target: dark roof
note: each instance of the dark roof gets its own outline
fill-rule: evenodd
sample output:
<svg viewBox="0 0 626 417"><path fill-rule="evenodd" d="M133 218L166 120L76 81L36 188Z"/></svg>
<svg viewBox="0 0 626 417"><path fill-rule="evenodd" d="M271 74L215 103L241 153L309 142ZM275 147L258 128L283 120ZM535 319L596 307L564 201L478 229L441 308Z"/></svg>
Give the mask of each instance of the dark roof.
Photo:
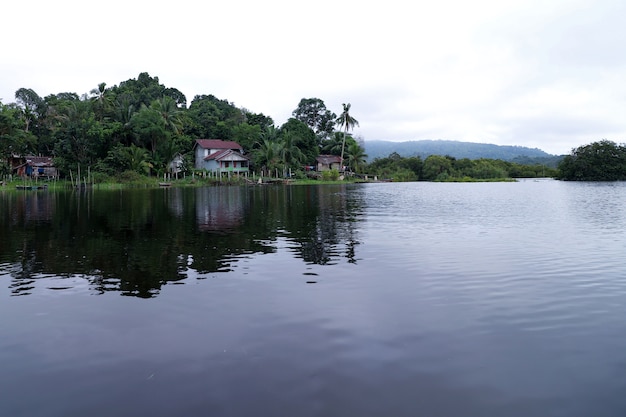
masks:
<svg viewBox="0 0 626 417"><path fill-rule="evenodd" d="M205 149L232 149L243 150L242 146L236 142L232 141L226 141L218 139L196 139L196 145L201 147Z"/></svg>
<svg viewBox="0 0 626 417"><path fill-rule="evenodd" d="M27 161L26 162L34 166L54 166L53 161L51 157L33 156L26 156L23 158Z"/></svg>
<svg viewBox="0 0 626 417"><path fill-rule="evenodd" d="M237 156L243 159L249 159L248 157L238 152L234 152L233 150L229 149L223 149L218 151L211 154L204 158L204 160L208 161L209 160L218 160L218 161L231 154L236 153Z"/></svg>
<svg viewBox="0 0 626 417"><path fill-rule="evenodd" d="M327 165L329 165L333 163L341 163L341 158L340 156L332 155L318 155L320 156L316 157L317 162Z"/></svg>

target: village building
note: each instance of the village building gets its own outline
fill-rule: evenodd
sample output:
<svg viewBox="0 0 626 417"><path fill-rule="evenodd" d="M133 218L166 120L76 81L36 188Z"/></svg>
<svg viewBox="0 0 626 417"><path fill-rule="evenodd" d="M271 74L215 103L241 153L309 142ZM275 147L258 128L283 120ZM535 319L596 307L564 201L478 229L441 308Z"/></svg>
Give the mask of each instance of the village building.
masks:
<svg viewBox="0 0 626 417"><path fill-rule="evenodd" d="M334 170L341 171L342 161L340 156L332 155L320 155L316 157L317 167L317 171L323 171Z"/></svg>
<svg viewBox="0 0 626 417"><path fill-rule="evenodd" d="M249 158L243 154L243 148L237 142L214 139L197 139L194 145L194 165L196 169L209 171L215 173L247 173L249 170Z"/></svg>
<svg viewBox="0 0 626 417"><path fill-rule="evenodd" d="M11 168L11 174L23 177L42 178L49 179L58 177L58 171L55 166L51 157L37 156L30 155L28 156L23 156L13 155L9 160L9 164Z"/></svg>
<svg viewBox="0 0 626 417"><path fill-rule="evenodd" d="M177 174L182 172L183 171L184 163L184 158L182 154L178 153L169 163L168 165L168 169L171 174Z"/></svg>

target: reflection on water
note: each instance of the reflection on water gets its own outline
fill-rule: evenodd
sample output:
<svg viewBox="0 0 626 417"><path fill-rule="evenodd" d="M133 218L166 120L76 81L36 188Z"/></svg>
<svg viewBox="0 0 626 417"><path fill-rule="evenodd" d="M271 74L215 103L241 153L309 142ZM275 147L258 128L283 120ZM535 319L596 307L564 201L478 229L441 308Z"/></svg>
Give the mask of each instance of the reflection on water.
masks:
<svg viewBox="0 0 626 417"><path fill-rule="evenodd" d="M206 278L207 274L231 271L242 257L252 254L272 253L278 250L276 243L281 237L288 242L286 248L307 264L337 264L342 258L352 263L356 262L355 248L358 242L352 225L359 213L358 202L346 200L345 186L329 187L231 187L143 190L0 193L1 219L0 263L11 278L10 288L13 295L30 295L39 284L49 290L72 289L86 279L92 292L119 291L123 294L147 297L155 296L164 283L182 280L191 276L199 279Z"/></svg>
<svg viewBox="0 0 626 417"><path fill-rule="evenodd" d="M227 232L235 229L242 224L246 211L246 207L249 203L248 190L242 187L228 187L224 188L219 188L217 191L204 189L197 189L195 195L196 217L200 231L222 231ZM177 201L181 201L178 197Z"/></svg>
<svg viewBox="0 0 626 417"><path fill-rule="evenodd" d="M28 192L0 194L0 415L37 417L96 416L328 416L611 417L626 415L626 257L626 183L594 184L546 181L507 183L394 183L320 187L269 187L143 190L77 193Z"/></svg>

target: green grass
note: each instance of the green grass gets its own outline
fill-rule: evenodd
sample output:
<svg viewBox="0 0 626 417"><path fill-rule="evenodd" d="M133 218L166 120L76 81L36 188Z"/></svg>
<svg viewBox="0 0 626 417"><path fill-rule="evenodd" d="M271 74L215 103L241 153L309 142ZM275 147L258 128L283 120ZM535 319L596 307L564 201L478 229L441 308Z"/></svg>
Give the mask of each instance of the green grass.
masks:
<svg viewBox="0 0 626 417"><path fill-rule="evenodd" d="M236 177L230 179L206 178L197 176L178 179L165 180L154 177L149 177L137 174L138 175L119 175L115 177L107 177L101 176L97 177L98 182L88 183L87 186L94 189L110 190L140 188L159 188L161 182L169 182L171 187L198 187L228 185L256 185L258 177L248 179ZM354 177L342 180L302 178L288 180L265 177L262 182L267 183L297 185L318 185L349 184L373 182ZM39 181L31 180L15 179L11 181L4 181L4 185L0 185L0 190L16 190L16 186L23 185L33 186L46 184L48 190L62 190L74 188L75 184L69 180ZM515 182L516 180L512 178L479 179L468 177L451 177L436 182ZM85 185L84 180L80 186Z"/></svg>

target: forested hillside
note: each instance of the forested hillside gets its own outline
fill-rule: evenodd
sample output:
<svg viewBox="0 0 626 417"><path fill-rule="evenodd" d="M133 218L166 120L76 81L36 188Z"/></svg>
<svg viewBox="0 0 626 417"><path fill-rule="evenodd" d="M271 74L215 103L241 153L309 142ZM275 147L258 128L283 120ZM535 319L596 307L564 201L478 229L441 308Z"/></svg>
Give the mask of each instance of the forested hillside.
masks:
<svg viewBox="0 0 626 417"><path fill-rule="evenodd" d="M464 158L473 159L485 158L512 161L518 158L526 158L526 160L519 160L518 163L545 163L546 161L536 159L541 158L551 159L555 157L539 149L516 146L502 146L491 144L464 142L445 140L421 140L417 141L400 142L380 141L366 141L365 148L369 163L377 158L387 157L394 152L403 157L420 156L423 160L430 155L448 155L460 159Z"/></svg>

